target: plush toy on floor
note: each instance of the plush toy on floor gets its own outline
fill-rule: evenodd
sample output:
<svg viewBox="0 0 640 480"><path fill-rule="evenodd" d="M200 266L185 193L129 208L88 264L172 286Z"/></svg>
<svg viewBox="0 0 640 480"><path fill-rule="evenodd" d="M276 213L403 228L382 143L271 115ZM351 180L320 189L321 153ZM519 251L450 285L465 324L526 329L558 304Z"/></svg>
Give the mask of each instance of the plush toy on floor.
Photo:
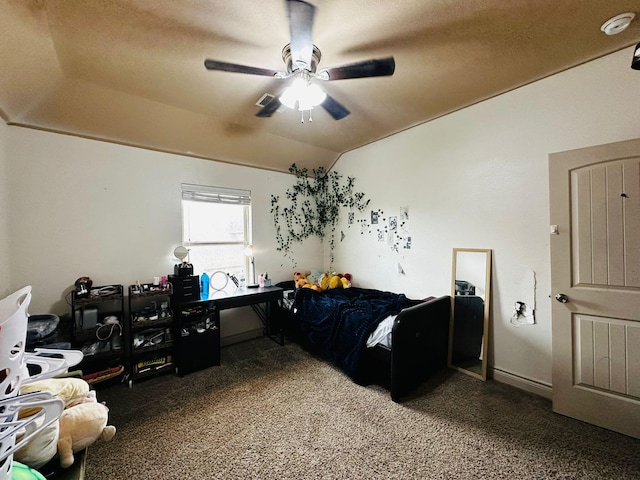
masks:
<svg viewBox="0 0 640 480"><path fill-rule="evenodd" d="M65 410L60 417L59 422L60 426L59 439L57 444L58 454L60 458L60 465L66 469L74 463L74 454L90 446L98 440L109 441L115 436L116 428L107 424L108 420L108 408L103 404L92 401L74 406Z"/></svg>
<svg viewBox="0 0 640 480"><path fill-rule="evenodd" d="M96 402L95 391L91 391L87 382L79 378L51 378L35 381L22 385L20 389L20 394L27 394L37 392L46 392L58 399L63 401L66 409L87 401ZM33 468L41 468L57 454L57 444L59 437L59 420L56 420L37 434L23 447L15 453L14 459ZM40 408L25 408L20 411L19 418L24 419L37 413ZM19 432L16 439L20 441L24 435L30 434L41 422L29 426L23 431Z"/></svg>
<svg viewBox="0 0 640 480"><path fill-rule="evenodd" d="M97 403L96 392L90 388L87 382L78 378L52 378L34 382L21 386L20 393L24 394L40 391L48 392L65 403L65 409L59 419L47 427L30 441L14 455L15 460L34 468L39 468L44 465L58 453L61 466L65 468L74 463L73 453L78 452L89 446L99 439L104 440L112 440L116 430L114 426L107 426L108 418L108 409L105 404ZM21 418L25 418L36 413L38 409L25 409L19 413ZM23 432L18 435L18 439L27 432Z"/></svg>

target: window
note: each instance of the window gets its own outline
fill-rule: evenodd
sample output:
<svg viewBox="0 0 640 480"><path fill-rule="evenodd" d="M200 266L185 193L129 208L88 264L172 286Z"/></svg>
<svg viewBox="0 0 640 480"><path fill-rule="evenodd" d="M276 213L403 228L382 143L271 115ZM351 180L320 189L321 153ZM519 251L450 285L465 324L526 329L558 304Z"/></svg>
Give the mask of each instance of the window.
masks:
<svg viewBox="0 0 640 480"><path fill-rule="evenodd" d="M246 278L248 260L244 253L244 249L250 242L250 213L251 199L249 191L187 184L182 184L183 238L183 244L189 251L189 262L193 264L195 275L205 272L210 276L217 271L233 274L240 278Z"/></svg>

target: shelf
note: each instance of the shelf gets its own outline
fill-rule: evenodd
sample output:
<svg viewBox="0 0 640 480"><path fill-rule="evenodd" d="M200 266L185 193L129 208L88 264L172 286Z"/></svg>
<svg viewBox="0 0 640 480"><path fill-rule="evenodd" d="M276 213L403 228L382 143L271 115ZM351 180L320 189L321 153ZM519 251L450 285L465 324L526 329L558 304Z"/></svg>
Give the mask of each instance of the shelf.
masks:
<svg viewBox="0 0 640 480"><path fill-rule="evenodd" d="M172 287L170 283L169 283L164 286L155 285L151 284L140 284L139 287L143 290L141 291L137 290L138 285L133 285L129 286L129 296L130 300L146 298L160 296L167 296L172 295L173 291Z"/></svg>
<svg viewBox="0 0 640 480"><path fill-rule="evenodd" d="M171 283L163 286L151 284L137 284L128 286L128 297L129 313L126 325L128 332L128 343L127 347L131 369L129 380L129 386L135 380L149 377L172 370L174 363L173 359L174 351L174 332L175 316L169 306L173 289ZM152 340L160 340L160 343L153 344Z"/></svg>
<svg viewBox="0 0 640 480"><path fill-rule="evenodd" d="M74 308L108 302L122 300L123 298L123 285L110 285L108 286L103 286L92 288L89 295L85 297L78 297L75 291L72 294L72 299ZM106 292L108 291L115 291L115 293L101 295L100 292Z"/></svg>
<svg viewBox="0 0 640 480"><path fill-rule="evenodd" d="M173 362L168 362L160 366L147 367L149 370L142 369L133 375L138 379L152 376L160 372L163 372L173 368Z"/></svg>
<svg viewBox="0 0 640 480"><path fill-rule="evenodd" d="M200 300L196 302L192 301L180 304L175 304L173 313L176 318L177 330L175 341L176 362L176 371L179 376L205 368L220 365L220 321L218 308L213 300Z"/></svg>
<svg viewBox="0 0 640 480"><path fill-rule="evenodd" d="M164 342L159 344L148 346L143 347L133 348L132 353L134 355L138 355L155 351L157 351L173 347L174 344L172 340L167 342Z"/></svg>
<svg viewBox="0 0 640 480"><path fill-rule="evenodd" d="M97 326L89 329L79 329L74 331L74 342L83 344L89 341L98 341L102 339L105 341L113 335L119 335L123 333L121 324L108 324L106 325Z"/></svg>
<svg viewBox="0 0 640 480"><path fill-rule="evenodd" d="M173 354L148 354L145 359L143 359L132 362L131 369L131 373L129 377L129 387L131 388L134 380L138 380L152 377L163 373L172 371L174 369Z"/></svg>
<svg viewBox="0 0 640 480"><path fill-rule="evenodd" d="M82 371L84 375L92 375L97 372L103 372L115 366L125 364L127 338L124 302L124 289L123 285L92 286L88 296L78 297L77 292L72 291L72 312L73 326L71 342L72 348L82 350L84 354L83 360L77 368ZM119 321L116 323L106 323L108 317L114 317ZM81 327L95 324L95 326L88 328ZM93 351L97 353L87 353Z"/></svg>
<svg viewBox="0 0 640 480"><path fill-rule="evenodd" d="M132 321L132 331L138 331L143 330L147 328L152 328L156 327L169 326L173 323L173 316L168 316L170 317L160 318L156 320L140 321Z"/></svg>
<svg viewBox="0 0 640 480"><path fill-rule="evenodd" d="M83 361L84 362L102 361L106 361L110 359L115 359L121 357L125 351L121 348L119 349L106 351L93 354L84 354Z"/></svg>

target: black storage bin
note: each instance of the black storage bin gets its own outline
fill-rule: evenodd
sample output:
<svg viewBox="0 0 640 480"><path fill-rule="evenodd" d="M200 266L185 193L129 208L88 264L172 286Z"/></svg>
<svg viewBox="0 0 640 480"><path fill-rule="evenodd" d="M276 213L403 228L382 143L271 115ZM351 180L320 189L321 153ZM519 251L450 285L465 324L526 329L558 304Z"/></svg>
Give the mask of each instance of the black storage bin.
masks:
<svg viewBox="0 0 640 480"><path fill-rule="evenodd" d="M52 314L37 314L28 316L27 327L26 350L32 350L37 347L42 347L54 343L57 339L57 329L59 322L59 316Z"/></svg>

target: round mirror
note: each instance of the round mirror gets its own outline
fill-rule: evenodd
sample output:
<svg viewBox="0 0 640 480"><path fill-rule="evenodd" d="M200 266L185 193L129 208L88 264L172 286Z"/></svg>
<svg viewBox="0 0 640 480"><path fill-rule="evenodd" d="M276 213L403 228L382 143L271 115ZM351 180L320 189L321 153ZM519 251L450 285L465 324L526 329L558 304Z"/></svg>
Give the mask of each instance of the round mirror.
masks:
<svg viewBox="0 0 640 480"><path fill-rule="evenodd" d="M175 257L182 261L187 257L188 253L188 249L183 246L179 246L175 248L174 253Z"/></svg>

